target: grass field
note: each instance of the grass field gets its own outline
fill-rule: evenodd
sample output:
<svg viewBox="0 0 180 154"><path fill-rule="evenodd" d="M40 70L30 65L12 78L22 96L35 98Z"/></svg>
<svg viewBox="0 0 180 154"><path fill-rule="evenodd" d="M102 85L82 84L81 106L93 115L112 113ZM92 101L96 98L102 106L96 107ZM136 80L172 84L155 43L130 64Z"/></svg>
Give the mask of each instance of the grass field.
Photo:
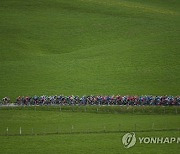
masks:
<svg viewBox="0 0 180 154"><path fill-rule="evenodd" d="M49 95L61 94L68 95L110 94L133 95L149 94L156 95L179 95L180 88L180 56L179 51L180 47L179 43L180 11L179 12L180 2L176 0L74 0L1 0L0 5L0 97L8 96L13 99L20 95L40 95L44 94Z"/></svg>
<svg viewBox="0 0 180 154"><path fill-rule="evenodd" d="M30 110L14 110L10 109L8 110L1 110L0 115L1 118L0 123L0 149L1 153L75 153L139 153L179 153L179 144L141 144L137 143L134 147L127 149L124 148L121 140L125 132L121 131L136 131L136 137L150 136L155 137L179 137L180 132L172 129L178 129L180 126L180 119L179 115L157 115L119 114L109 114L74 112L45 111L45 110L40 111ZM19 135L20 126L22 129L22 136ZM162 130L166 128L166 131L152 131L154 130ZM6 133L7 126L9 130L7 137ZM149 130L151 131L140 132L143 130ZM152 125L154 122L154 128L152 129Z"/></svg>
<svg viewBox="0 0 180 154"><path fill-rule="evenodd" d="M180 32L180 0L0 0L0 98L7 96L14 100L17 96L50 95L62 94L69 95L144 95L179 95L180 89L180 46L179 42ZM180 133L177 129L180 129L180 123L179 108L146 108L142 107L138 108L129 107L128 109L122 107L117 110L113 107L101 107L97 113L96 108L91 107L86 109L83 107L76 112L70 107L64 107L62 111L50 108L46 110L38 108L36 110L31 107L9 108L0 108L0 153L36 153L56 153L69 154L74 153L81 154L104 154L114 153L112 154L127 153L140 154L142 153L175 154L179 153L179 144L137 144L133 147L129 149L124 148L121 140L126 131L135 131L137 137L143 136L162 137L179 137ZM20 126L22 130L22 134L20 137Z"/></svg>

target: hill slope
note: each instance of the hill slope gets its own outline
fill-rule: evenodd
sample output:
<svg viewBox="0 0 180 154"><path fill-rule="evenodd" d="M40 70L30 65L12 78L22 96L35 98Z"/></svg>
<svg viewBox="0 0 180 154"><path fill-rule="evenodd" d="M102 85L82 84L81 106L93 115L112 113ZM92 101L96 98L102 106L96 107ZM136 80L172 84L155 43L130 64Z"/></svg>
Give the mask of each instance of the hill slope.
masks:
<svg viewBox="0 0 180 154"><path fill-rule="evenodd" d="M127 95L144 94L163 95L167 94L172 95L178 95L180 91L180 70L179 51L180 47L179 42L180 12L178 11L180 4L179 0L150 0L146 1L140 0L123 0L119 1L115 0L49 0L1 0L0 5L0 90L0 97L8 96L14 98L20 95L38 95L45 94L49 95L62 94L68 95L99 94L118 94Z"/></svg>

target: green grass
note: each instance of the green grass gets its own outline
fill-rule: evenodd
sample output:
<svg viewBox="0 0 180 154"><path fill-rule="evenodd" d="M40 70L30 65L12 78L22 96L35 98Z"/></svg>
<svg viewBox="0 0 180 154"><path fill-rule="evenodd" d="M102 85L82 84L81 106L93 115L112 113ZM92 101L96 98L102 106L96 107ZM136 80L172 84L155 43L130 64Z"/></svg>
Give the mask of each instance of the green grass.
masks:
<svg viewBox="0 0 180 154"><path fill-rule="evenodd" d="M54 94L75 95L110 95L114 94L129 95L140 95L144 94L161 95L179 95L180 87L180 56L179 52L180 48L179 41L180 13L179 9L180 5L180 1L176 0L60 0L0 0L0 98L8 96L14 99L20 95L56 95ZM158 114L144 115L132 114L132 108L128 109L130 113L124 114L114 114L106 113L102 114L78 112L71 112L69 108L63 108L69 112L61 112L55 110L51 111L39 110L35 111L30 109L15 110L16 109L0 110L0 153L94 153L179 153L179 147L177 144L147 145L142 145L138 144L134 147L130 149L124 149L121 140L124 133L120 132L112 133L104 133L104 127L106 132L123 130L130 131L138 130L151 129L154 122L154 129L175 129L179 128L179 115L165 114L161 108L143 110L146 111L161 112ZM160 132L152 131L150 132L137 132L136 136L179 136L179 131L162 131ZM30 134L25 136L5 136L7 127L9 128L9 135L18 134L21 126L23 134ZM90 134L86 133L82 134L69 134L72 130L72 124L74 128L73 132L97 132ZM58 130L67 134L62 134L47 135L48 132L53 133ZM170 108L165 111L169 113L176 111ZM41 133L44 135L31 135L33 127L33 133ZM112 112L120 112L114 108L110 108ZM94 112L93 108L86 109ZM100 108L105 110L108 108Z"/></svg>
<svg viewBox="0 0 180 154"><path fill-rule="evenodd" d="M158 153L179 153L179 145L175 143L173 144L140 144L138 143L130 149L125 149L121 141L122 137L125 133L120 131L135 131L135 123L136 125L136 137L143 137L147 136L154 137L179 137L179 131L170 131L172 129L177 129L180 127L179 123L180 117L177 115L143 115L121 114L102 114L92 113L70 112L48 111L17 110L1 110L0 115L1 118L0 123L0 153L24 153L25 150L28 153L122 153ZM167 129L168 131L162 131L138 132L141 130L151 130L154 122L154 130ZM9 130L9 136L5 136L7 126ZM18 135L20 126L22 129L22 136ZM59 128L59 134L47 134L50 133L57 132ZM75 132L84 132L79 134ZM10 136L14 134L18 136ZM71 129L73 124L73 130ZM36 134L42 134L40 135L34 135ZM32 127L33 129L33 135L32 132ZM107 133L109 131L113 132Z"/></svg>
<svg viewBox="0 0 180 154"><path fill-rule="evenodd" d="M13 99L20 95L40 95L45 94L49 95L62 94L68 95L99 94L103 95L107 94L136 95L146 94L159 95L179 95L180 88L180 81L179 40L180 14L179 10L180 4L179 0L150 0L146 1L142 0L123 0L119 1L115 0L59 0L1 0L0 5L0 90L0 97L9 96Z"/></svg>
<svg viewBox="0 0 180 154"><path fill-rule="evenodd" d="M92 106L87 105L85 106L61 106L55 105L57 106L11 106L13 107L4 106L0 107L0 110L20 110L39 111L54 111L59 112L63 111L68 112L76 112L95 113L103 113L107 114L108 113L125 114L129 114L152 115L162 115L169 114L176 115L180 114L180 108L177 106L110 106L96 106L98 105Z"/></svg>
<svg viewBox="0 0 180 154"><path fill-rule="evenodd" d="M4 153L40 153L59 153L70 154L68 153L77 154L81 153L94 154L98 154L96 153L105 154L103 153L112 154L116 154L123 153L127 154L131 153L136 154L144 153L149 154L157 153L162 154L166 154L170 153L175 154L179 153L179 145L175 144L158 144L154 145L150 144L143 145L137 144L133 147L129 149L125 149L122 144L121 139L124 134L120 133L119 134L115 133L116 134L112 133L113 134L92 134L86 135L82 134L78 135L63 135L41 136L31 136L23 137L19 136L15 137L0 137L1 141L1 147L3 144L3 148L1 148L1 152ZM154 132L152 133L137 133L135 134L139 137L148 136L158 136L162 137L171 136L177 136L180 134L176 132L172 133L173 132Z"/></svg>

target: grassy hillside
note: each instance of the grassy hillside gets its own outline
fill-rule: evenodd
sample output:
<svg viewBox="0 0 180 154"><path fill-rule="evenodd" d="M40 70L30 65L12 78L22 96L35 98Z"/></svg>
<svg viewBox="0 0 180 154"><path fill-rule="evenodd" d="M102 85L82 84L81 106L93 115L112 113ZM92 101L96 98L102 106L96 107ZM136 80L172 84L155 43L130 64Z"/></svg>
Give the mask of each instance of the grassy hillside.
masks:
<svg viewBox="0 0 180 154"><path fill-rule="evenodd" d="M124 94L139 95L144 94L163 95L167 94L178 95L180 91L180 69L179 52L180 48L179 41L180 13L179 9L180 5L180 1L176 0L76 0L0 0L0 97L8 96L12 98L21 95L38 95L45 94L49 95L62 94L68 95L99 94Z"/></svg>

